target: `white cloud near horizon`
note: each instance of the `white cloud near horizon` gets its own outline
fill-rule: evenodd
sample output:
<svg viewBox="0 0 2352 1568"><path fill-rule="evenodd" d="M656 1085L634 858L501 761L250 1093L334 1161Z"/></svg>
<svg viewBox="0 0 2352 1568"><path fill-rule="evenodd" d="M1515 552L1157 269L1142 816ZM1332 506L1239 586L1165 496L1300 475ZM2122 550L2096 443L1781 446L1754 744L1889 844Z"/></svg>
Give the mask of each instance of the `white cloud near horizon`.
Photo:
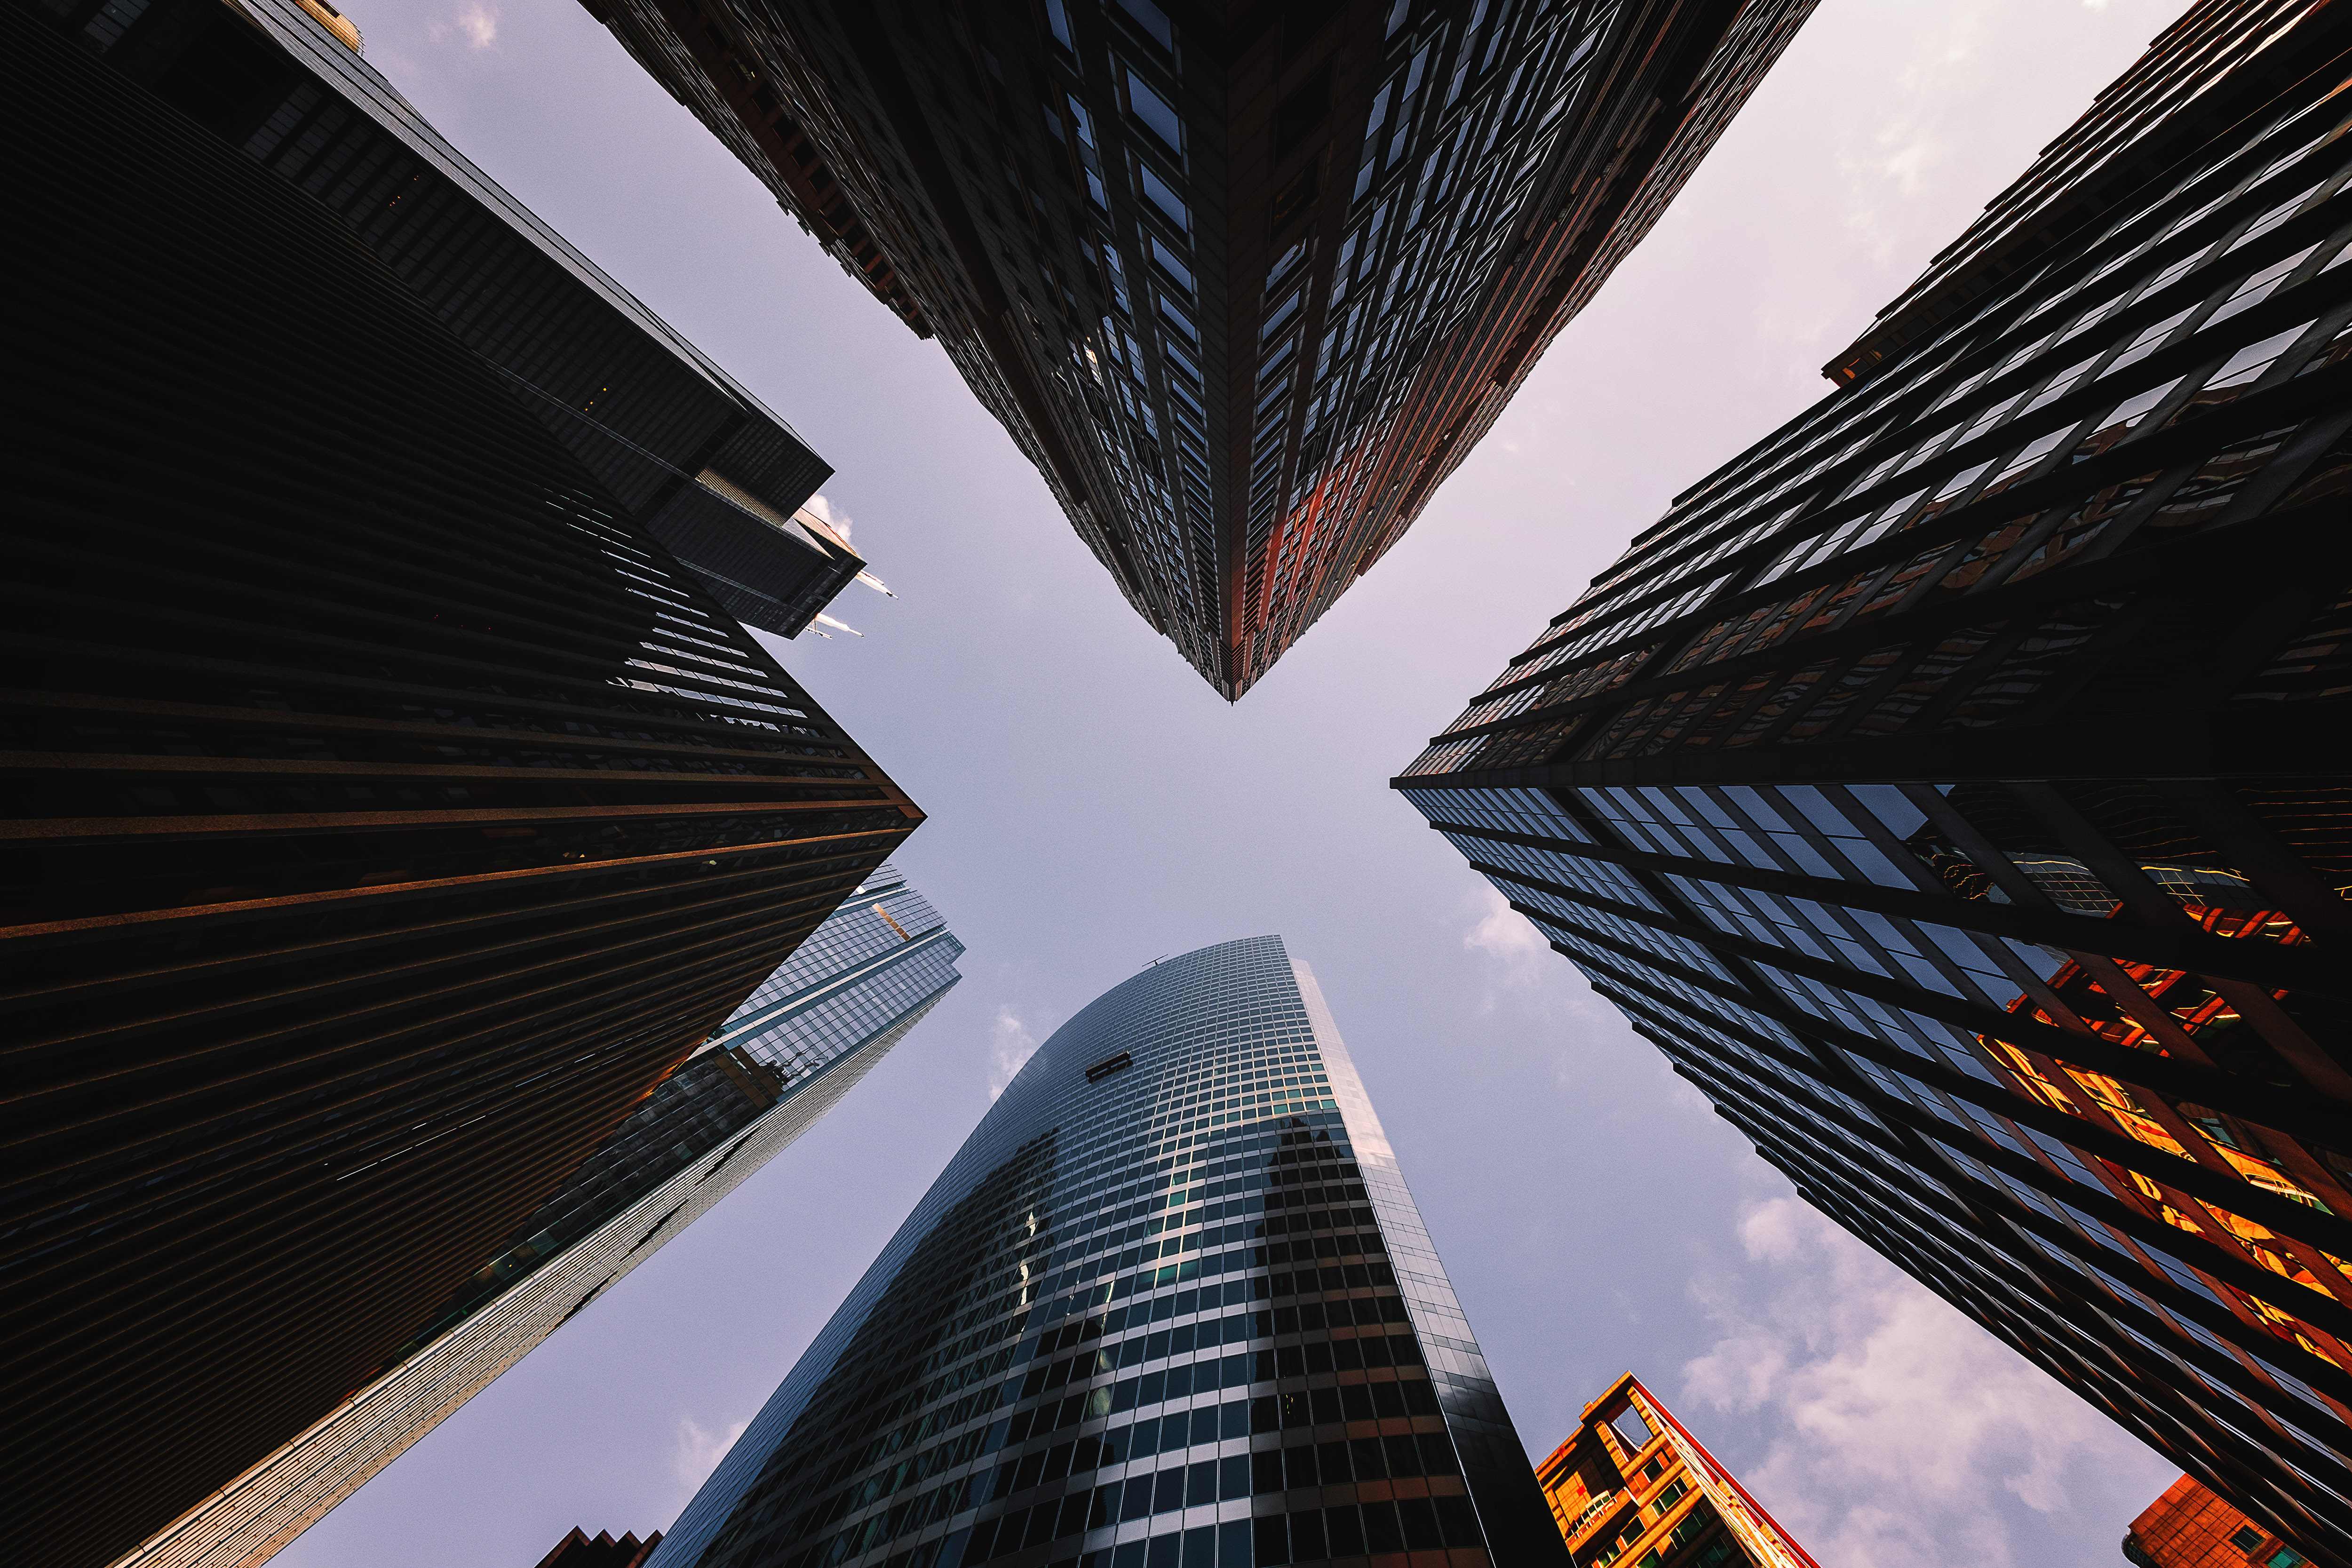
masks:
<svg viewBox="0 0 2352 1568"><path fill-rule="evenodd" d="M2173 1469L2042 1372L1799 1199L1786 1195L1745 1207L1738 1234L1752 1267L1741 1280L1701 1279L1692 1292L1721 1333L1711 1350L1684 1365L1681 1398L1690 1408L1738 1415L1768 1436L1763 1459L1727 1464L1825 1568L2021 1568L2042 1562L2017 1526L2071 1514L2084 1483L2145 1470L2150 1500L2171 1479ZM2030 1511L2021 1519L2003 1493Z"/></svg>

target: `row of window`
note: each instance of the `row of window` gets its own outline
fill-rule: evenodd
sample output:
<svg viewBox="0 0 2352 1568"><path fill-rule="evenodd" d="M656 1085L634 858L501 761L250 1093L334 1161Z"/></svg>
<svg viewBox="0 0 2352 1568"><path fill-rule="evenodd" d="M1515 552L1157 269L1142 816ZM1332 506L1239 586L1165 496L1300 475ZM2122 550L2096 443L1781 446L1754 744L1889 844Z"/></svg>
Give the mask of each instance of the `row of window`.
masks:
<svg viewBox="0 0 2352 1568"><path fill-rule="evenodd" d="M1933 496L1915 489L1891 502L1870 492L1894 493L1905 468L1979 441L2003 418L2020 418L2066 399L2067 407L2082 402L2094 374L2116 374L2198 331L2242 313L2317 271L2336 246L2306 246L2246 270L2217 291L2202 292L2166 316L2112 335L2086 357L2072 338L2169 288L2200 263L2211 266L2325 199L2343 177L2340 169L2315 184L2305 171L2286 167L2307 153L2315 136L2306 127L2290 127L2279 136L2294 145L2229 177L2220 195L2121 252L2097 278L2135 258L2188 243L2190 249L2139 277L2122 271L2097 292L2070 291L2016 329L1993 328L1999 342L1990 365L1941 394L1935 405L1972 410L1921 442L1909 416L1885 428L1906 432L1902 444L1833 493L1849 500L1818 510L1801 535L1759 579L1759 583L1867 544L1926 508L1928 517L1958 505L1967 489L1983 490L2057 462L2060 438L2090 428L2079 416L2014 451L2002 473L1989 473L1989 463L1957 469ZM2110 446L2159 403L2200 409L2251 384L2294 342L2304 322L2297 322L2210 367L2198 386L2184 387L2179 375L2148 387L2107 415L2095 441ZM1951 356L1929 351L1857 395L1830 400L1831 423L1863 421L1869 428L1772 489L1757 494L1726 521L1733 522L1791 492L1861 449L1880 428L1879 413L1944 373ZM2263 210L2226 218L2194 240L2176 240L2226 201L2274 175L2275 188ZM1793 423L1774 444L1792 466L1832 441L1819 412ZM1582 605L1614 589L1638 568L1649 583L1666 566L1656 534L1579 602ZM1784 510L1680 564L1684 582L1730 548L1742 548L1791 514ZM1630 636L1622 598L1583 610L1577 624L1608 610ZM1741 459L1740 472L1759 472L1769 452ZM1970 327L2002 317L1997 310L1967 319ZM1672 595L1670 585L1643 590L1643 600Z"/></svg>

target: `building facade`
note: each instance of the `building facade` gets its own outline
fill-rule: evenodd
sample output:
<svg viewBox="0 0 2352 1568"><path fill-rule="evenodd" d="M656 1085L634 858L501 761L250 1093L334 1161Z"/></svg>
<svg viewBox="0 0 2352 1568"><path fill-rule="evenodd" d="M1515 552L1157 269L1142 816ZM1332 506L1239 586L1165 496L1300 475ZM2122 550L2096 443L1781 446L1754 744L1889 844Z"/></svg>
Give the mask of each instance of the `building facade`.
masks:
<svg viewBox="0 0 2352 1568"><path fill-rule="evenodd" d="M866 568L846 540L804 504L832 471L784 421L458 152L361 55L357 28L317 0L37 0L56 27L117 69L332 210L552 434L738 620L791 638Z"/></svg>
<svg viewBox="0 0 2352 1568"><path fill-rule="evenodd" d="M616 1541L604 1531L592 1540L577 1526L538 1564L538 1568L642 1568L663 1537L657 1530L641 1542L632 1531Z"/></svg>
<svg viewBox="0 0 2352 1568"><path fill-rule="evenodd" d="M1519 1446L1312 974L1272 936L1223 943L1152 965L1087 1006L1038 1049L664 1540L656 1564L881 1564L1210 1568L1378 1561L1398 1552L1457 1568L1565 1561Z"/></svg>
<svg viewBox="0 0 2352 1568"><path fill-rule="evenodd" d="M1685 492L1394 784L1809 1199L2270 1529L2318 1560L2352 1562L2352 1058L2346 1056L2348 615L2352 345L2342 8L2282 1L2195 5L1831 372L1839 390Z"/></svg>
<svg viewBox="0 0 2352 1568"><path fill-rule="evenodd" d="M1584 1409L1579 1430L1537 1468L1537 1477L1577 1568L1819 1568L1815 1562L1634 1376L1628 1373Z"/></svg>
<svg viewBox="0 0 2352 1568"><path fill-rule="evenodd" d="M394 1352L384 1371L319 1422L121 1560L123 1568L225 1568L260 1561L331 1510L578 1312L747 1180L847 1094L961 978L953 964L964 950L923 896L887 863L874 873L684 1062L665 1078L543 1205Z"/></svg>
<svg viewBox="0 0 2352 1568"><path fill-rule="evenodd" d="M0 1191L0 1388L18 1556L38 1565L112 1561L336 1409L390 1358L915 827L920 814L761 647L333 214L21 7L1 7L10 211L42 241L21 258L29 300L11 342L26 403L12 427L5 754L12 783L0 864L9 1107Z"/></svg>
<svg viewBox="0 0 2352 1568"><path fill-rule="evenodd" d="M793 0L703 7L674 0L583 0L650 72L727 144L851 273L919 332L934 333L980 399L1003 423L1130 604L1228 699L1238 698L1403 531L1498 414L1545 345L1648 230L1812 7L1801 0L1315 0L1240 8L1143 0L903 0L851 7Z"/></svg>
<svg viewBox="0 0 2352 1568"><path fill-rule="evenodd" d="M2292 1546L2262 1528L2210 1489L2185 1474L2133 1521L2120 1547L2125 1559L2137 1568L2305 1568L2309 1560Z"/></svg>

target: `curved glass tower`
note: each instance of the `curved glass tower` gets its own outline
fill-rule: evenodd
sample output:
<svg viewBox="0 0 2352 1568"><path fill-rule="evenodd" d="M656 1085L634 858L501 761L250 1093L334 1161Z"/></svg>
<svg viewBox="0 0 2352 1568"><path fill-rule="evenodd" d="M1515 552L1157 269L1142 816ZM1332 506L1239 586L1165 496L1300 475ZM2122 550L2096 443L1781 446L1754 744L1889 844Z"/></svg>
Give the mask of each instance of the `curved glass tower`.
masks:
<svg viewBox="0 0 2352 1568"><path fill-rule="evenodd" d="M1269 935L1219 944L1155 964L1093 1002L1040 1047L664 1540L653 1568L958 1568L1001 1563L1011 1568L1231 1568L1354 1562L1410 1552L1416 1568L1567 1563L1565 1549L1311 972Z"/></svg>

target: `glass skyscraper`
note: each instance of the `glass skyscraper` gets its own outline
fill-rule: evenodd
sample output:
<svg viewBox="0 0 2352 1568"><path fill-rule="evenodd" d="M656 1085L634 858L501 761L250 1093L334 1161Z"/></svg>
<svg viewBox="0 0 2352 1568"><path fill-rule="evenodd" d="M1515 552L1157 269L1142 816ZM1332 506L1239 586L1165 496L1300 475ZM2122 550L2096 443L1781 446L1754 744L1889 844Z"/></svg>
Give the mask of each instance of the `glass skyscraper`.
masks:
<svg viewBox="0 0 2352 1568"><path fill-rule="evenodd" d="M1558 1531L1312 974L1275 936L1223 943L1156 963L1095 1000L1037 1050L662 1542L659 1568L958 1568L1081 1563L1087 1568L1265 1568L1401 1554L1454 1568L1567 1562Z"/></svg>
<svg viewBox="0 0 2352 1568"><path fill-rule="evenodd" d="M2196 5L1828 370L1839 390L1687 490L1394 784L1815 1205L2308 1556L2352 1563L2352 1059L2346 1050L2352 805L2352 270L2342 8L2277 3Z"/></svg>
<svg viewBox="0 0 2352 1568"><path fill-rule="evenodd" d="M1551 339L1648 232L1811 11L1813 0L1322 0L1245 7L1115 0L967 0L956 5L774 0L693 7L651 0L583 0L651 74L710 128L855 278L919 334L932 335L1031 462L1130 605L1225 697L1237 699L1393 544L1486 432Z"/></svg>
<svg viewBox="0 0 2352 1568"><path fill-rule="evenodd" d="M317 1521L614 1284L747 1180L841 1100L957 983L961 945L923 897L887 862L870 875L698 1050L659 1084L585 1162L371 1379L336 1411L122 1560L123 1563L214 1568L253 1562Z"/></svg>

